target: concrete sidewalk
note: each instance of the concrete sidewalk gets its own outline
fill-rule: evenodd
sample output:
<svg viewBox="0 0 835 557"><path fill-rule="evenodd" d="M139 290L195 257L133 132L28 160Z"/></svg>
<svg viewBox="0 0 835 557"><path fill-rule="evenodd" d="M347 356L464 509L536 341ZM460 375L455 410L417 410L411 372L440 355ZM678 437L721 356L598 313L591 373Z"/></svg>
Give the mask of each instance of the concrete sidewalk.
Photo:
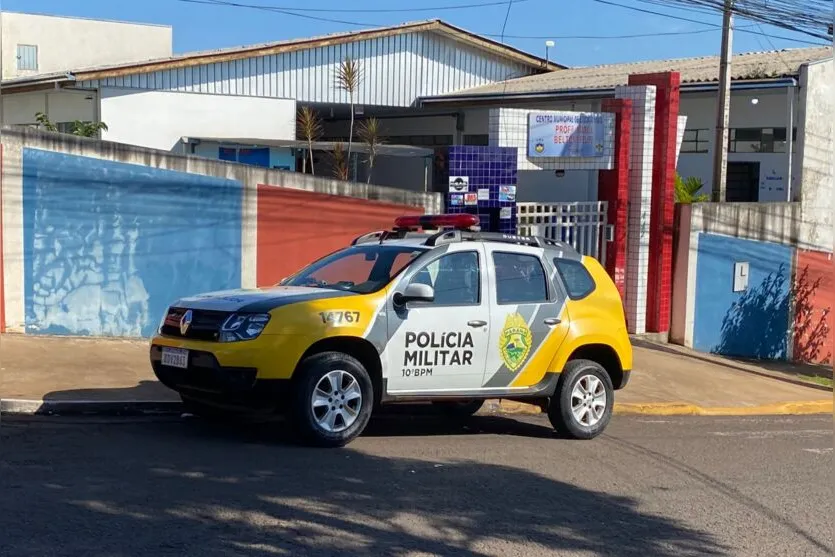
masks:
<svg viewBox="0 0 835 557"><path fill-rule="evenodd" d="M148 344L144 341L4 335L0 338L0 393L4 410L29 413L69 407L129 408L133 407L175 411L178 407L178 396L155 380L148 361ZM625 389L617 392L616 412L664 415L685 414L722 415L804 413L832 412L833 395L831 389L797 384L798 372L779 372L761 365L730 361L685 350L679 347L635 341L635 363L631 381ZM504 402L490 407L509 412L531 412L530 406ZM810 368L802 373L831 373L831 368Z"/></svg>

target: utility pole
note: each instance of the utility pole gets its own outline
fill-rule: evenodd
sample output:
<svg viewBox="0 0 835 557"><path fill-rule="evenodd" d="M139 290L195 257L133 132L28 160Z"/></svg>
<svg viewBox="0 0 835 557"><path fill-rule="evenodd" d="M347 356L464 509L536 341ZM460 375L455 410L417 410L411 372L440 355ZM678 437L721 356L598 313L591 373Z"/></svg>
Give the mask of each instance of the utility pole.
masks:
<svg viewBox="0 0 835 557"><path fill-rule="evenodd" d="M713 201L719 202L726 201L727 154L728 150L728 132L730 108L730 87L731 83L730 74L733 28L733 0L725 0L723 19L719 83L714 146L713 175L712 185Z"/></svg>

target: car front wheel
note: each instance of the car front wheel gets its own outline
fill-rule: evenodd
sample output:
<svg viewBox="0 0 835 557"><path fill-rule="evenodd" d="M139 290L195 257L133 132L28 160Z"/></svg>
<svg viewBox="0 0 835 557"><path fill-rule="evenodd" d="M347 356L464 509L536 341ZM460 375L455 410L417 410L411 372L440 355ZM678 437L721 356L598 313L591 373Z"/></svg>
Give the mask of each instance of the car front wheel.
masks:
<svg viewBox="0 0 835 557"><path fill-rule="evenodd" d="M614 404L614 391L610 377L604 368L597 363L589 360L571 360L566 366L562 373L557 389L548 406L548 415L551 423L557 431L575 439L591 439L599 435L607 426L612 416Z"/></svg>
<svg viewBox="0 0 835 557"><path fill-rule="evenodd" d="M303 442L322 447L343 447L363 432L370 418L374 401L372 382L365 368L355 357L339 352L325 352L307 358L302 364L293 398L291 417L293 425Z"/></svg>

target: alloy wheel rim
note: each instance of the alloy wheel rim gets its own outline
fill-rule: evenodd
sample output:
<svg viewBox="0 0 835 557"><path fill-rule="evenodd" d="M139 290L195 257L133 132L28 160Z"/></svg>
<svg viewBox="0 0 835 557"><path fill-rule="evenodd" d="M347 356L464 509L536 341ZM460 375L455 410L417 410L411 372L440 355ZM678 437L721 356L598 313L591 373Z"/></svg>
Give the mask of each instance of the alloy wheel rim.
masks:
<svg viewBox="0 0 835 557"><path fill-rule="evenodd" d="M571 411L576 421L580 424L586 427L592 427L601 421L606 410L607 398L606 391L603 383L598 377L588 374L580 377L575 384L571 394Z"/></svg>
<svg viewBox="0 0 835 557"><path fill-rule="evenodd" d="M319 427L330 433L339 433L351 427L357 421L362 405L362 392L358 381L352 374L343 370L334 370L327 373L318 381L311 397L311 408L314 419Z"/></svg>

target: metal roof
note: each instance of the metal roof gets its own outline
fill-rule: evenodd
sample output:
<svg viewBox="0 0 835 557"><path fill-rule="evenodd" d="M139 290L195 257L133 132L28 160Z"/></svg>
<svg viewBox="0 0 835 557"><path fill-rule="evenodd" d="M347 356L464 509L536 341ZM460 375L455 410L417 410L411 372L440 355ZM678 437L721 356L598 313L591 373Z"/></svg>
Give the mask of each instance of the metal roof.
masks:
<svg viewBox="0 0 835 557"><path fill-rule="evenodd" d="M634 62L567 69L519 78L424 99L453 99L464 96L469 97L501 95L505 96L577 90L611 89L620 85L626 85L630 74L654 73L670 71L680 71L682 84L718 82L720 57L716 56ZM733 56L731 62L731 80L761 80L797 76L803 64L832 58L832 46L743 53Z"/></svg>
<svg viewBox="0 0 835 557"><path fill-rule="evenodd" d="M196 140L215 143L251 146L277 147L307 149L309 145L306 140L280 140L263 138L208 137L204 136L196 137L186 136L182 139L190 141ZM382 156L405 157L415 158L420 157L434 157L434 150L427 148L407 145L381 144L376 147L376 154ZM319 151L333 151L338 142L326 141L313 141L312 148ZM369 147L363 142L354 141L351 148L353 152L369 154ZM342 146L347 149L347 143L342 141Z"/></svg>
<svg viewBox="0 0 835 557"><path fill-rule="evenodd" d="M187 68L199 65L240 60L249 58L343 44L352 42L419 32L435 32L480 50L488 52L496 56L520 63L541 71L561 69L566 67L538 57L503 43L484 37L437 19L409 22L393 26L331 34L311 38L297 39L189 53L166 58L104 66L70 69L66 71L32 76L3 81L3 87L23 87L66 80L71 81L98 80L135 74Z"/></svg>

